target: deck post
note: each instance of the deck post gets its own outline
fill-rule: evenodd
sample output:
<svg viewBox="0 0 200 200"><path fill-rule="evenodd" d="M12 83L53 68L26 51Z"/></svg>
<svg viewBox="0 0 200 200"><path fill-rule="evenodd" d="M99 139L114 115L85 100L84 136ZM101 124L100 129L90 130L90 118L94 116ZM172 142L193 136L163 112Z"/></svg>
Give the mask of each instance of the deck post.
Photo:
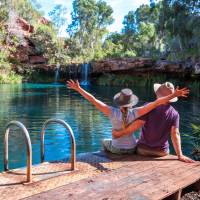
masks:
<svg viewBox="0 0 200 200"><path fill-rule="evenodd" d="M174 195L174 200L181 200L182 189L179 189Z"/></svg>

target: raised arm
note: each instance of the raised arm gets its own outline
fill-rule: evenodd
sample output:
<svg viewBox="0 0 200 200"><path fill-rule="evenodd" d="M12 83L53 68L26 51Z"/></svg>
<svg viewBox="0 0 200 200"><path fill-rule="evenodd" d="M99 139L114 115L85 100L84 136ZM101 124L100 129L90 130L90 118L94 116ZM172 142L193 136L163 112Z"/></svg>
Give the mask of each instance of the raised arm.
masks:
<svg viewBox="0 0 200 200"><path fill-rule="evenodd" d="M133 122L128 126L124 129L120 130L117 130L117 131L113 129L112 132L112 136L113 138L117 138L127 135L131 134L143 126L145 122L143 120L139 119Z"/></svg>
<svg viewBox="0 0 200 200"><path fill-rule="evenodd" d="M69 80L68 82L67 80L67 87L70 89L72 89L78 92L79 93L92 104L100 111L106 115L107 116L109 116L111 111L110 112L110 107L104 103L97 99L92 95L86 91L82 88L80 86L78 81Z"/></svg>
<svg viewBox="0 0 200 200"><path fill-rule="evenodd" d="M174 149L179 160L183 162L191 163L196 162L191 159L183 155L181 148L181 140L180 136L179 129L174 126L172 126L171 131L171 138Z"/></svg>
<svg viewBox="0 0 200 200"><path fill-rule="evenodd" d="M170 100L176 97L187 97L188 93L189 95L189 90L187 88L179 89L179 87L177 87L174 93L171 94L167 96L156 99L155 101L148 104L144 106L140 107L137 108L138 117L140 117L146 114L157 107L157 106L168 103L169 101Z"/></svg>

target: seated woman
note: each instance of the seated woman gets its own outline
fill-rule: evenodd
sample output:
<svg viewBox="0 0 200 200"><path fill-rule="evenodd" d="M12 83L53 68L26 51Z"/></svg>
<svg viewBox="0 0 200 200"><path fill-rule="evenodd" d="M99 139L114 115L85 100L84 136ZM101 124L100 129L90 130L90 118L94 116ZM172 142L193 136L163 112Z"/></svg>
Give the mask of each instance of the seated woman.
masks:
<svg viewBox="0 0 200 200"><path fill-rule="evenodd" d="M112 124L113 129L120 130L125 128L132 122L139 117L144 115L152 110L158 106L166 103L170 100L176 97L181 96L185 96L188 92L187 88L180 89L176 89L173 94L160 98L152 102L145 106L133 108L131 107L135 106L138 102L138 97L133 94L132 90L128 89L123 89L118 93L114 97L114 101L118 108L113 107L109 106L97 99L89 93L82 88L80 86L78 81L69 80L67 83L68 88L76 91L79 93L92 104L100 111L105 114L105 116L109 117ZM132 135L126 135L119 138L114 139L110 140L104 140L103 145L104 149L110 152L118 154L131 153L135 152L136 142L136 138Z"/></svg>

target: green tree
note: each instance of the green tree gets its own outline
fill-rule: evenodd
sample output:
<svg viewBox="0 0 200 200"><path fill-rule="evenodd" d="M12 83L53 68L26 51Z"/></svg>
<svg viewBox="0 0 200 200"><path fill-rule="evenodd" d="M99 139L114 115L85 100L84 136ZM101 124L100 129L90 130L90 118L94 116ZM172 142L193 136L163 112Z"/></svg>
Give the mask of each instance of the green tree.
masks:
<svg viewBox="0 0 200 200"><path fill-rule="evenodd" d="M101 0L96 2L96 0L74 0L73 2L72 23L69 25L67 30L70 36L71 46L72 47L78 47L74 49L79 50L78 53L77 51L79 58L80 56L86 61L94 58L96 50L97 50L101 49L102 39L105 35L107 31L106 27L112 23L113 21L112 14L113 10L112 9L106 2L102 1ZM73 49L71 49L71 52L73 52Z"/></svg>
<svg viewBox="0 0 200 200"><path fill-rule="evenodd" d="M59 32L60 28L64 26L64 24L65 26L67 22L66 15L67 11L66 7L65 7L60 4L58 4L54 6L53 10L48 13L49 17L50 17L51 21L54 25L56 28L59 34Z"/></svg>

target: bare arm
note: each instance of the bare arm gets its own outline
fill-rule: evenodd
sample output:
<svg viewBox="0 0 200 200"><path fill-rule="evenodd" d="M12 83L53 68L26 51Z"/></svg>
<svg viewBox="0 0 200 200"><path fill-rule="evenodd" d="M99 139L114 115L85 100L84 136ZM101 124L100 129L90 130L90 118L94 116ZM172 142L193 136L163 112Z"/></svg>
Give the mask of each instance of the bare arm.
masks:
<svg viewBox="0 0 200 200"><path fill-rule="evenodd" d="M146 114L157 107L157 106L168 103L169 101L170 100L176 97L187 97L187 96L189 92L190 91L186 88L180 89L177 87L174 93L171 94L167 96L159 98L153 102L152 102L147 105L140 107L137 108L138 117L142 116Z"/></svg>
<svg viewBox="0 0 200 200"><path fill-rule="evenodd" d="M86 91L82 88L80 86L78 81L75 82L72 80L68 81L67 80L67 85L69 89L72 89L78 92L79 93L92 104L100 111L106 115L107 116L109 116L111 112L110 109L110 107L104 103L97 99L92 95Z"/></svg>
<svg viewBox="0 0 200 200"><path fill-rule="evenodd" d="M145 122L142 120L139 119L135 121L129 125L129 126L124 129L118 131L114 130L112 130L112 134L113 138L117 138L122 137L122 136L131 134L143 126Z"/></svg>
<svg viewBox="0 0 200 200"><path fill-rule="evenodd" d="M177 156L179 157L177 158L181 161L189 163L193 163L194 161L191 159L183 155L181 148L181 141L179 129L174 126L172 126L171 131L171 138L173 146Z"/></svg>

